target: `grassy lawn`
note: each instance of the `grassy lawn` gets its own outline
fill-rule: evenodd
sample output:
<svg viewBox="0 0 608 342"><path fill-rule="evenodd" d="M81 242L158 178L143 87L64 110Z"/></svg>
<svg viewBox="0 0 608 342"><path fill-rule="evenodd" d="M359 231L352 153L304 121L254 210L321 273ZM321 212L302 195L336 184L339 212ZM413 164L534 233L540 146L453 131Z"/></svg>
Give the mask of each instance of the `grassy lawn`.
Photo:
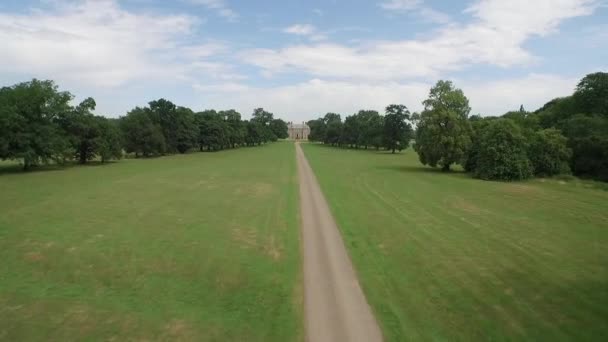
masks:
<svg viewBox="0 0 608 342"><path fill-rule="evenodd" d="M73 167L61 170L0 174L0 340L12 341L49 340L190 340L285 341L302 339L301 286L299 244L298 194L294 146L290 143L277 143L266 146L213 153L201 153L144 160L126 160L103 166Z"/></svg>
<svg viewBox="0 0 608 342"><path fill-rule="evenodd" d="M337 220L369 301L377 315L386 338L392 340L608 340L608 191L592 188L592 184L576 181L566 183L553 180L538 180L522 183L503 183L475 180L462 173L445 174L422 166L411 149L397 155L367 151L343 150L305 143L304 149Z"/></svg>

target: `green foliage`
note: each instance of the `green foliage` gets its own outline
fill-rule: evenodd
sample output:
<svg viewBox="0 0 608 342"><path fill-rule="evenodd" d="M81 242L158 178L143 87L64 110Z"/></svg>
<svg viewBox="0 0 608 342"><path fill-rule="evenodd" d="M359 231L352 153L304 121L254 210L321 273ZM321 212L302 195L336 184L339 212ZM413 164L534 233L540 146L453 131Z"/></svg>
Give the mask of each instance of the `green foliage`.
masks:
<svg viewBox="0 0 608 342"><path fill-rule="evenodd" d="M270 123L270 128L274 135L279 139L285 139L289 137L287 124L284 120L280 119L273 119Z"/></svg>
<svg viewBox="0 0 608 342"><path fill-rule="evenodd" d="M425 110L433 112L449 111L453 112L456 116L464 119L468 118L471 109L468 100L461 89L456 89L451 81L440 80L436 84L430 91L429 96L423 103Z"/></svg>
<svg viewBox="0 0 608 342"><path fill-rule="evenodd" d="M307 124L308 125L310 129L310 133L308 137L310 141L315 141L322 142L325 140L326 132L326 126L322 117L318 119L308 121Z"/></svg>
<svg viewBox="0 0 608 342"><path fill-rule="evenodd" d="M222 115L213 110L208 110L197 114L197 119L199 131L198 141L201 152L205 147L210 151L218 151L228 146L230 142L229 138L229 127L228 122L225 121Z"/></svg>
<svg viewBox="0 0 608 342"><path fill-rule="evenodd" d="M561 130L568 140L568 145L572 150L572 157L570 161L570 167L574 175L608 181L608 142L608 73L599 72L586 75L579 83L573 95L568 97L558 98L550 101L534 113L542 128L555 128Z"/></svg>
<svg viewBox="0 0 608 342"><path fill-rule="evenodd" d="M396 149L400 151L407 148L412 135L412 130L411 126L407 121L410 117L410 113L405 105L397 105L393 104L388 106L384 118L383 136L384 140L384 146L387 150L391 150L394 154Z"/></svg>
<svg viewBox="0 0 608 342"><path fill-rule="evenodd" d="M526 140L519 127L511 119L498 119L490 122L484 130L480 138L478 150L477 163L474 174L476 177L487 180L499 180L510 181L521 180L529 178L533 175L533 169L526 152L528 147Z"/></svg>
<svg viewBox="0 0 608 342"><path fill-rule="evenodd" d="M603 181L608 181L608 119L598 116L589 116L580 114L574 116L566 122L564 133L568 140L568 145L572 150L571 169L577 175L585 177L589 177Z"/></svg>
<svg viewBox="0 0 608 342"><path fill-rule="evenodd" d="M2 135L0 139L0 158L5 159L13 159L22 161L24 169L59 158L62 159L65 152L68 147L68 142L63 134L58 122L61 117L69 115L72 109L69 104L73 96L67 92L60 92L53 81L40 81L35 79L31 81L0 89L0 131Z"/></svg>
<svg viewBox="0 0 608 342"><path fill-rule="evenodd" d="M152 120L149 109L137 107L128 113L125 117L121 118L120 126L123 133L125 152L137 154L135 156L143 155L144 157L163 154L166 150L166 141L160 125Z"/></svg>
<svg viewBox="0 0 608 342"><path fill-rule="evenodd" d="M568 164L572 155L572 151L567 146L567 138L563 136L559 130L552 128L538 131L537 131L532 139L528 155L532 164L535 176L552 176L560 174L567 174L571 172Z"/></svg>
<svg viewBox="0 0 608 342"><path fill-rule="evenodd" d="M378 148L382 145L383 139L384 119L377 111L371 110L361 110L356 115L360 130L359 139L357 145L366 147L371 146Z"/></svg>
<svg viewBox="0 0 608 342"><path fill-rule="evenodd" d="M278 137L273 131L271 127L271 124L274 119L273 113L268 112L261 108L256 108L253 113L251 121L259 124L259 127L255 129L259 129L259 138L261 143L265 143L271 141L276 141Z"/></svg>
<svg viewBox="0 0 608 342"><path fill-rule="evenodd" d="M578 113L597 114L608 118L608 73L602 72L599 72L587 75L581 80L577 86L573 97L577 107Z"/></svg>
<svg viewBox="0 0 608 342"><path fill-rule="evenodd" d="M95 144L97 151L102 163L113 159L117 160L122 158L123 150L122 136L117 120L113 120L102 117L96 117L98 128L100 133L95 142Z"/></svg>
<svg viewBox="0 0 608 342"><path fill-rule="evenodd" d="M477 167L478 157L479 159L479 152L481 144L481 137L484 131L492 120L496 119L492 117L488 118L483 118L477 115L470 117L471 131L471 144L467 152L464 165L463 166L466 172L474 172Z"/></svg>
<svg viewBox="0 0 608 342"><path fill-rule="evenodd" d="M439 166L445 171L449 170L451 165L463 161L471 144L471 128L468 118L470 109L468 100L460 89L456 89L450 81L439 81L431 90L428 99L423 102L425 110L421 113L416 132L416 141L414 148L418 153L421 163L435 167Z"/></svg>
<svg viewBox="0 0 608 342"><path fill-rule="evenodd" d="M344 145L356 147L361 135L362 131L356 116L347 116L344 121L339 141L340 141L340 145Z"/></svg>
<svg viewBox="0 0 608 342"><path fill-rule="evenodd" d="M340 145L340 139L342 135L343 124L340 115L335 113L327 113L323 119L326 128L325 130L324 143L332 145Z"/></svg>

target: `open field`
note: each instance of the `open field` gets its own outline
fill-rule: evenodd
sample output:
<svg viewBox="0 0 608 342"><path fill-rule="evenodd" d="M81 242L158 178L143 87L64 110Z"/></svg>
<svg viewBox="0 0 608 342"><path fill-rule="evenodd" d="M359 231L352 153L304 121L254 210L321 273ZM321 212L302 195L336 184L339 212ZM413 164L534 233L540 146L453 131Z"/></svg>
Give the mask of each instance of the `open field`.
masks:
<svg viewBox="0 0 608 342"><path fill-rule="evenodd" d="M35 340L198 340L282 341L302 339L301 288L298 217L298 192L294 146L290 143L276 143L257 148L232 150L219 153L201 153L144 160L126 160L103 166L74 167L61 170L0 174L0 340L16 341Z"/></svg>
<svg viewBox="0 0 608 342"><path fill-rule="evenodd" d="M591 188L591 183L578 182L566 183L553 180L536 180L523 183L486 182L473 179L462 173L445 174L420 165L414 152L410 149L400 155L363 151L337 149L315 144L304 144L303 148L335 216L369 302L375 312L387 340L580 340L605 340L608 336L608 208L608 191Z"/></svg>

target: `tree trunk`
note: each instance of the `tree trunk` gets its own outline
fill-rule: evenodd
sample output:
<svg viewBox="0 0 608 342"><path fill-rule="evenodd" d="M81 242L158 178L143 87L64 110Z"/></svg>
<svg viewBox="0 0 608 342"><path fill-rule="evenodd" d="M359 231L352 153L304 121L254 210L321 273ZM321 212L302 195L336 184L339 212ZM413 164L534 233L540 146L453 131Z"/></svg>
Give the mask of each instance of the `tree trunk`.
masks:
<svg viewBox="0 0 608 342"><path fill-rule="evenodd" d="M392 154L396 153L395 152L395 148L393 146L392 150Z"/></svg>
<svg viewBox="0 0 608 342"><path fill-rule="evenodd" d="M443 166L442 169L443 172L449 172L450 170L450 164L447 164Z"/></svg>

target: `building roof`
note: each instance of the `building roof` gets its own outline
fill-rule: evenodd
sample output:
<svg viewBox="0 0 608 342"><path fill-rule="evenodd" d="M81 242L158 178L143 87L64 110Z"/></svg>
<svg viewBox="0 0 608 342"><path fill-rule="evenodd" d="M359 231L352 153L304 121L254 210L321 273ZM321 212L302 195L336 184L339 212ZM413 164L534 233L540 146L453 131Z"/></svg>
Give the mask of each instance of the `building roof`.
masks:
<svg viewBox="0 0 608 342"><path fill-rule="evenodd" d="M309 128L308 125L304 124L295 124L291 123L287 126L290 128L300 129L303 128Z"/></svg>

